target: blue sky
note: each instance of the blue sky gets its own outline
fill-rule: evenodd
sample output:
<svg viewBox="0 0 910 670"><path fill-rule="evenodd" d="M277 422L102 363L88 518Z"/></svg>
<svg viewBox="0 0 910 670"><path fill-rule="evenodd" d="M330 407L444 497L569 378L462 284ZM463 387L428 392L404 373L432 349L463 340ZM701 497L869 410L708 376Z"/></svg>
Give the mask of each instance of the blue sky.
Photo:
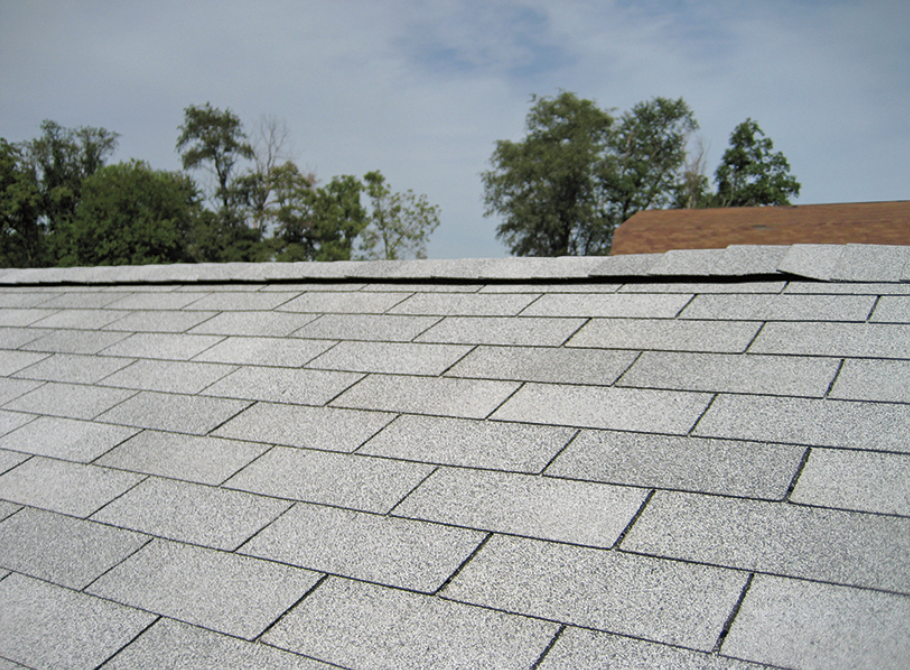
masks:
<svg viewBox="0 0 910 670"><path fill-rule="evenodd" d="M713 174L735 125L753 117L788 159L803 188L797 204L910 199L910 4L904 1L662 0L498 2L375 2L185 1L0 0L0 135L14 142L36 136L41 119L52 119L65 126L102 126L121 134L116 159L141 158L162 169L180 168L174 147L185 106L206 103L235 111L251 130L265 113L283 119L291 131L297 162L323 179L381 169L395 190L413 189L441 207L442 223L430 242L430 258L494 257L508 254L495 237L496 218L484 218L480 177L498 139L520 139L531 95L553 95L563 88L619 112L653 96L685 97L701 124L696 139L708 150L708 171Z"/></svg>

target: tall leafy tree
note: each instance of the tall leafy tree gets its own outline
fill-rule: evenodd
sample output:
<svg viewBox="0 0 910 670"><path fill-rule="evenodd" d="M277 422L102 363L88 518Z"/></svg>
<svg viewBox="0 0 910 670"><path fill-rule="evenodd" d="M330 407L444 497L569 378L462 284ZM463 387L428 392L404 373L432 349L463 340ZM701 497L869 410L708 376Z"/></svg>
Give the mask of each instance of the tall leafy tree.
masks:
<svg viewBox="0 0 910 670"><path fill-rule="evenodd" d="M0 267L30 267L44 265L47 261L44 226L40 223L41 209L41 193L37 176L26 160L21 148L0 137Z"/></svg>
<svg viewBox="0 0 910 670"><path fill-rule="evenodd" d="M682 98L675 100L657 97L649 101L639 103L622 115L610 133L604 170L605 200L613 225L617 226L639 211L665 207L673 203L686 163L686 148L690 135L699 127L691 110Z"/></svg>
<svg viewBox="0 0 910 670"><path fill-rule="evenodd" d="M497 236L507 244L513 254L524 256L549 256L596 253L608 237L609 220L602 207L601 186L602 159L613 120L610 114L598 108L592 101L580 99L574 93L564 92L555 97L532 97L532 107L526 119L526 137L518 142L499 140L490 161L494 168L481 174L487 215L500 215L504 219L497 229Z"/></svg>
<svg viewBox="0 0 910 670"><path fill-rule="evenodd" d="M426 247L430 235L439 225L439 206L430 205L425 195L418 196L411 190L401 193L392 192L380 171L371 171L364 176L364 187L372 208L367 227L361 231L361 249L364 258L375 259L396 260L411 256L415 258L426 258Z"/></svg>
<svg viewBox="0 0 910 670"><path fill-rule="evenodd" d="M790 172L790 165L782 152L773 152L773 141L766 137L757 123L750 118L735 128L730 138L730 146L725 152L715 174L717 190L711 204L720 207L733 207L790 204L790 197L799 195L801 185Z"/></svg>
<svg viewBox="0 0 910 670"><path fill-rule="evenodd" d="M546 256L609 254L614 229L639 210L669 205L673 201L685 163L688 136L698 127L691 111L683 99L655 98L637 105L615 120L609 111L599 109L595 103L565 91L556 97L535 97L526 121L527 135L521 142L499 141L491 159L492 169L481 174L487 215L499 214L505 220L497 227L497 234L516 255Z"/></svg>
<svg viewBox="0 0 910 670"><path fill-rule="evenodd" d="M84 181L82 197L73 220L60 230L62 255L60 265L130 265L169 263L189 260L187 240L198 206L197 189L185 174L154 170L144 162L134 160L100 168Z"/></svg>
<svg viewBox="0 0 910 670"><path fill-rule="evenodd" d="M201 168L207 169L214 175L216 183L212 199L219 201L224 212L233 212L237 206L237 193L233 186L236 165L241 159L253 159L254 153L248 141L240 120L230 109L220 110L207 103L202 107L192 105L186 108L184 122L178 129L180 133L176 147L181 156L183 167L187 170Z"/></svg>
<svg viewBox="0 0 910 670"><path fill-rule="evenodd" d="M40 126L42 135L23 144L27 158L38 180L40 195L41 220L49 237L50 246L53 246L57 230L72 222L82 194L83 182L101 168L114 152L119 135L103 128L85 127L65 128L53 121L45 120Z"/></svg>

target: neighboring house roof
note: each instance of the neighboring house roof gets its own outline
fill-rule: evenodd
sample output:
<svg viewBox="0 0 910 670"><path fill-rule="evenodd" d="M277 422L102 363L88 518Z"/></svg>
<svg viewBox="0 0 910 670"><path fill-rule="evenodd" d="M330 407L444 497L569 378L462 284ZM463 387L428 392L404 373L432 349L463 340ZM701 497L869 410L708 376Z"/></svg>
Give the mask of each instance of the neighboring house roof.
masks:
<svg viewBox="0 0 910 670"><path fill-rule="evenodd" d="M0 271L0 660L0 667L99 667L502 668L671 667L906 668L910 653L910 247L844 246L745 247L625 257L307 264L227 265Z"/></svg>
<svg viewBox="0 0 910 670"><path fill-rule="evenodd" d="M616 230L611 255L661 253L675 249L725 248L730 245L842 244L910 245L910 201L881 202L787 206L702 209L651 210L638 212Z"/></svg>

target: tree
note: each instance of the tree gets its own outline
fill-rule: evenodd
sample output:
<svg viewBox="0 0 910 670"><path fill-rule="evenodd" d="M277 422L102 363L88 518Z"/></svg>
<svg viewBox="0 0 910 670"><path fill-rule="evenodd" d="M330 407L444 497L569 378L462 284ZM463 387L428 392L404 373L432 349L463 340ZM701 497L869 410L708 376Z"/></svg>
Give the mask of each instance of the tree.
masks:
<svg viewBox="0 0 910 670"><path fill-rule="evenodd" d="M0 267L29 267L45 265L46 259L45 231L39 220L41 215L41 195L37 175L25 159L22 149L0 137Z"/></svg>
<svg viewBox="0 0 910 670"><path fill-rule="evenodd" d="M254 154L238 117L229 109L223 110L211 107L210 102L201 107L191 105L184 110L185 116L184 123L178 129L180 133L176 146L181 155L183 167L187 170L203 167L210 170L215 177L217 184L212 198L221 201L222 212L236 212L237 193L233 187L232 178L236 164L242 159L252 159Z"/></svg>
<svg viewBox="0 0 910 670"><path fill-rule="evenodd" d="M50 120L46 120L41 123L42 136L23 144L27 158L38 180L41 199L41 217L49 236L53 237L57 229L72 221L81 196L83 182L102 167L115 150L118 134L102 128L85 127L65 128Z"/></svg>
<svg viewBox="0 0 910 670"><path fill-rule="evenodd" d="M717 192L712 201L713 205L719 207L731 207L773 205L789 205L789 196L798 196L801 186L791 173L789 163L781 152L773 152L773 144L770 138L765 137L757 123L750 118L735 128L730 139L730 146L724 154L720 165L715 174Z"/></svg>
<svg viewBox="0 0 910 670"><path fill-rule="evenodd" d="M82 183L82 197L73 220L60 231L62 252L59 265L132 265L189 261L186 245L188 236L198 204L196 185L184 174L153 170L144 162L134 160L100 168Z"/></svg>
<svg viewBox="0 0 910 670"><path fill-rule="evenodd" d="M319 261L350 260L354 240L367 224L367 213L360 200L363 185L355 177L347 175L334 177L325 187L316 188L314 176L301 174L290 160L278 171L275 185L277 232L270 242L276 261L297 261L312 260Z"/></svg>
<svg viewBox="0 0 910 670"><path fill-rule="evenodd" d="M439 226L439 207L430 205L425 195L417 196L411 189L404 193L393 193L385 181L385 177L377 170L366 174L364 178L366 193L370 200L372 207L368 225L361 232L361 249L366 259L398 260L410 255L416 258L426 258L426 247L430 234Z"/></svg>
<svg viewBox="0 0 910 670"><path fill-rule="evenodd" d="M523 256L551 256L595 253L603 248L610 222L602 206L601 187L602 159L613 120L610 114L597 108L592 101L580 99L573 93L565 92L554 98L532 96L532 108L526 118L527 137L519 142L499 140L490 161L494 169L481 173L484 188L485 216L499 214L505 219L497 228L497 236L507 244L513 254Z"/></svg>
<svg viewBox="0 0 910 670"><path fill-rule="evenodd" d="M649 101L639 103L621 117L610 134L605 169L605 198L614 228L639 211L655 208L663 208L671 204L675 197L686 163L686 148L690 134L699 127L691 110L682 98L675 100L657 97Z"/></svg>
<svg viewBox="0 0 910 670"><path fill-rule="evenodd" d="M683 99L673 100L660 97L638 104L617 119L591 101L580 99L574 94L565 91L555 98L532 98L533 104L527 118L527 135L521 142L499 141L491 159L493 170L482 173L486 215L500 214L506 220L497 227L497 236L508 244L513 254L540 256L609 254L614 228L640 210L670 205L674 201L685 162L685 148L691 132L698 128L691 111Z"/></svg>

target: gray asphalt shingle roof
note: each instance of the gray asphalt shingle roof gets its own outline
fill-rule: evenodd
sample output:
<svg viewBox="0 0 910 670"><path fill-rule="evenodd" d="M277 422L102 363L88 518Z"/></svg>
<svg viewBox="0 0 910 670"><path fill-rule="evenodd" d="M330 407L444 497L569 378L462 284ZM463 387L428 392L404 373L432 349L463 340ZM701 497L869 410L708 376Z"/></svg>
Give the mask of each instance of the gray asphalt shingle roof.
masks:
<svg viewBox="0 0 910 670"><path fill-rule="evenodd" d="M541 668L907 668L910 653L910 247L800 246L746 247L628 257L0 270L0 667Z"/></svg>

